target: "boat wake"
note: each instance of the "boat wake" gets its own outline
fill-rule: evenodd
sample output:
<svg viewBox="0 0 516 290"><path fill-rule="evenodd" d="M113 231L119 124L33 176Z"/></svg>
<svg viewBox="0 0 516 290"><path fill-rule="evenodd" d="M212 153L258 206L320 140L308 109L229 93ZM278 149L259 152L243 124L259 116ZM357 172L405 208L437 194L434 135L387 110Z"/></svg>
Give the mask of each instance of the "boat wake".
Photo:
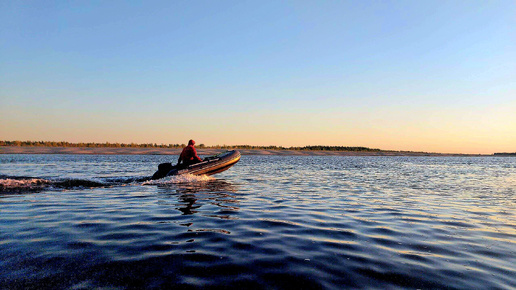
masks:
<svg viewBox="0 0 516 290"><path fill-rule="evenodd" d="M166 185L175 184L194 183L198 183L207 182L215 180L215 178L210 176L204 175L195 175L185 174L183 175L169 176L161 179L144 181L141 185Z"/></svg>
<svg viewBox="0 0 516 290"><path fill-rule="evenodd" d="M56 190L71 189L108 187L130 185L154 185L163 186L175 184L201 183L216 180L212 177L203 175L199 176L186 174L188 175L172 176L157 180L151 180L150 177L130 177L79 179L67 178L69 179L47 179L36 177L12 176L0 175L0 193L12 193L35 192L46 190Z"/></svg>
<svg viewBox="0 0 516 290"><path fill-rule="evenodd" d="M38 190L50 184L50 181L44 179L36 178L26 178L20 179L6 178L2 178L0 181L0 192L4 192L33 191Z"/></svg>
<svg viewBox="0 0 516 290"><path fill-rule="evenodd" d="M114 185L113 183L84 179L59 179L53 180L35 177L2 176L0 176L0 193L6 193L31 192L40 191L44 189L61 189L84 188L88 188L110 186Z"/></svg>

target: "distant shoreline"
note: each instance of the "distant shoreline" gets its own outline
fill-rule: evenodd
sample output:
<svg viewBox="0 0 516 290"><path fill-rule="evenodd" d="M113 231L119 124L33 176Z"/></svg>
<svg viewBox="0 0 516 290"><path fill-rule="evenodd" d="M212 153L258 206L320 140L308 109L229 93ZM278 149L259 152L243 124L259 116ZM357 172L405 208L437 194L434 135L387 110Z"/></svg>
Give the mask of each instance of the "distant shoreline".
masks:
<svg viewBox="0 0 516 290"><path fill-rule="evenodd" d="M90 147L57 147L35 146L0 146L0 154L69 154L104 155L179 155L182 148L123 148L101 147L94 148ZM315 150L278 150L256 149L237 149L243 155L257 155L312 156L492 156L494 155L471 154L449 154L399 151L378 151L374 152L368 151L337 151ZM211 155L226 151L226 149L205 149L197 148L199 155Z"/></svg>

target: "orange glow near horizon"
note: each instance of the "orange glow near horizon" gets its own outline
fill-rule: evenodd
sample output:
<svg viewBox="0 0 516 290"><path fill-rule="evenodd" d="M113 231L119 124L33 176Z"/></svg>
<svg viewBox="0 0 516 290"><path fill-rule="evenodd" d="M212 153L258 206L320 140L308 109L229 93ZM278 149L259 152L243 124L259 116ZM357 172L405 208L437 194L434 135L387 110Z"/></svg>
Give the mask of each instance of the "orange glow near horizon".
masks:
<svg viewBox="0 0 516 290"><path fill-rule="evenodd" d="M13 140L87 142L182 144L193 138L198 144L215 145L299 146L316 145L339 146L359 146L389 150L433 152L444 153L491 154L497 152L516 152L516 118L514 114L516 103L512 102L503 106L463 110L463 109L431 111L421 109L404 112L398 110L381 108L354 112L324 112L318 113L296 112L285 113L256 111L251 113L229 112L219 112L214 115L202 115L194 119L178 114L173 119L159 114L136 119L132 115L114 114L93 119L87 114L73 116L65 114L44 117L21 110L2 116L1 140Z"/></svg>

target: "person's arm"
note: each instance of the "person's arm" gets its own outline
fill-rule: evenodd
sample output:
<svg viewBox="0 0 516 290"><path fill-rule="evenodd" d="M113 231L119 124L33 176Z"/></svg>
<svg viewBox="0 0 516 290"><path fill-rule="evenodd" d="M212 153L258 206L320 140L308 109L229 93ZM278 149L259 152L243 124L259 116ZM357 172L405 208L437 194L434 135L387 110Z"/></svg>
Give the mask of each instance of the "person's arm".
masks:
<svg viewBox="0 0 516 290"><path fill-rule="evenodd" d="M184 149L179 156L178 158L177 165L179 165L181 163L183 156Z"/></svg>
<svg viewBox="0 0 516 290"><path fill-rule="evenodd" d="M192 146L193 152L194 159L195 159L200 162L204 161L197 155L197 152L194 146L193 148Z"/></svg>

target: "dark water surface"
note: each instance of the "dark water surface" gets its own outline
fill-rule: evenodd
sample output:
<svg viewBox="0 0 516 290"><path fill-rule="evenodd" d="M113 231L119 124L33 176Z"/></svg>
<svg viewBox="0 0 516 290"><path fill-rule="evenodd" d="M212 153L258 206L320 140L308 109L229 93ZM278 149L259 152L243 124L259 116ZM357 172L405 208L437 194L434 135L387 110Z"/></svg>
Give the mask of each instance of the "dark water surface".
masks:
<svg viewBox="0 0 516 290"><path fill-rule="evenodd" d="M458 288L464 289L516 288L516 158L492 157L363 157L245 156L230 170L212 177L172 177L156 182L145 181L155 170L158 163L173 160L168 156L20 155L0 155L0 289L49 288L53 289L126 288L305 288L339 289L344 288Z"/></svg>

